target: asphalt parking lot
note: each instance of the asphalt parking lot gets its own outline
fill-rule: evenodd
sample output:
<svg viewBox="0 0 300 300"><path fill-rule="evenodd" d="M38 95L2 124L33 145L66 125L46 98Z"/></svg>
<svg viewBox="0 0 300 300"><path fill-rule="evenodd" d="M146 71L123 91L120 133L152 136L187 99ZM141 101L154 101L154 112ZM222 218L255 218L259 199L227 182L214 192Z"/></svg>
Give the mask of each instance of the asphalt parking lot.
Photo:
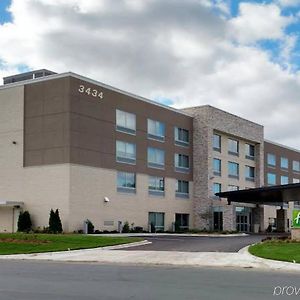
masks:
<svg viewBox="0 0 300 300"><path fill-rule="evenodd" d="M122 249L128 251L133 250L156 251L172 251L195 252L238 252L242 248L248 245L259 242L267 236L261 235L249 235L234 237L227 236L225 237L215 237L193 236L170 236L155 235L153 236L147 236L146 239L153 243L147 245L139 246L128 248Z"/></svg>

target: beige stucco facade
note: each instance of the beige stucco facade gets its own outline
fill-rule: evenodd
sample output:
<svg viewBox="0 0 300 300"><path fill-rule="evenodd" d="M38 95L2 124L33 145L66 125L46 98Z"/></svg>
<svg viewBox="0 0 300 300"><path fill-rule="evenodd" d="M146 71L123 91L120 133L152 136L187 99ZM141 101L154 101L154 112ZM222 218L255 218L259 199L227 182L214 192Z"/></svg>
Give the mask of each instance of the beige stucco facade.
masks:
<svg viewBox="0 0 300 300"><path fill-rule="evenodd" d="M147 230L148 228L148 212L161 212L165 213L165 230L172 230L172 223L175 222L175 213L190 214L190 224L193 224L192 215L192 199L175 198L175 179L169 178L165 178L165 197L148 195L148 175L142 174L137 174L136 185L137 183L136 193L122 193L117 191L117 171L77 165L71 165L70 181L70 228L81 228L83 221L87 218L91 220L97 229L104 230L114 230L118 228L118 220L123 224L127 221L130 225L134 222L134 226L140 226ZM103 201L106 196L110 202ZM107 226L106 224L112 224Z"/></svg>

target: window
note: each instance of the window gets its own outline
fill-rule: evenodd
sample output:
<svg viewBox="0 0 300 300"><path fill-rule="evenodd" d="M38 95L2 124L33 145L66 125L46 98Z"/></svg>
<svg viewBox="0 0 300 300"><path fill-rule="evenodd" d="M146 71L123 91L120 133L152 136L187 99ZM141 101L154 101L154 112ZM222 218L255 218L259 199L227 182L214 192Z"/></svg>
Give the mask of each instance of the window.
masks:
<svg viewBox="0 0 300 300"><path fill-rule="evenodd" d="M281 168L286 169L288 169L288 159L284 157L281 157L281 162L280 160L281 163L280 164Z"/></svg>
<svg viewBox="0 0 300 300"><path fill-rule="evenodd" d="M214 158L213 161L213 174L216 175L221 176L221 160L219 159Z"/></svg>
<svg viewBox="0 0 300 300"><path fill-rule="evenodd" d="M120 131L127 133L134 134L136 133L136 118L135 114L130 113L119 110L116 110L116 128L119 132Z"/></svg>
<svg viewBox="0 0 300 300"><path fill-rule="evenodd" d="M239 164L232 162L228 162L228 176L232 178L239 178Z"/></svg>
<svg viewBox="0 0 300 300"><path fill-rule="evenodd" d="M150 226L151 224L151 232L152 232L152 226L155 230L154 229L153 231L164 231L164 216L165 214L161 212L149 212L149 217L148 215L149 221Z"/></svg>
<svg viewBox="0 0 300 300"><path fill-rule="evenodd" d="M300 183L300 179L296 178L293 178L293 183Z"/></svg>
<svg viewBox="0 0 300 300"><path fill-rule="evenodd" d="M239 152L239 142L235 140L231 139L228 139L228 153L234 155L238 156Z"/></svg>
<svg viewBox="0 0 300 300"><path fill-rule="evenodd" d="M189 144L189 131L185 129L181 128L175 127L174 136L175 134L175 144L177 145L184 146L188 146Z"/></svg>
<svg viewBox="0 0 300 300"><path fill-rule="evenodd" d="M176 212L175 217L175 231L177 231L189 229L189 214L177 214Z"/></svg>
<svg viewBox="0 0 300 300"><path fill-rule="evenodd" d="M245 145L245 157L248 159L250 159L254 160L255 154L255 147L254 145L246 144Z"/></svg>
<svg viewBox="0 0 300 300"><path fill-rule="evenodd" d="M267 164L270 166L276 166L276 156L273 154L268 153L267 156Z"/></svg>
<svg viewBox="0 0 300 300"><path fill-rule="evenodd" d="M176 197L187 198L189 198L189 182L187 181L181 180L177 180L176 185Z"/></svg>
<svg viewBox="0 0 300 300"><path fill-rule="evenodd" d="M165 159L165 151L157 148L148 147L148 167L164 169Z"/></svg>
<svg viewBox="0 0 300 300"><path fill-rule="evenodd" d="M135 193L136 187L136 177L135 173L121 172L117 172L117 191L122 192L130 192Z"/></svg>
<svg viewBox="0 0 300 300"><path fill-rule="evenodd" d="M231 191L235 191L239 190L239 186L233 185L228 185L228 189L226 190Z"/></svg>
<svg viewBox="0 0 300 300"><path fill-rule="evenodd" d="M164 141L165 137L165 124L161 122L149 119L148 120L148 138L154 139L157 140Z"/></svg>
<svg viewBox="0 0 300 300"><path fill-rule="evenodd" d="M255 175L255 168L250 166L245 166L245 179L249 181L254 181Z"/></svg>
<svg viewBox="0 0 300 300"><path fill-rule="evenodd" d="M284 185L289 183L288 180L289 182L288 176L281 176L281 185Z"/></svg>
<svg viewBox="0 0 300 300"><path fill-rule="evenodd" d="M213 195L215 196L216 193L220 193L221 191L221 184L219 183L213 183Z"/></svg>
<svg viewBox="0 0 300 300"><path fill-rule="evenodd" d="M117 162L127 163L134 164L136 163L136 145L132 143L129 143L121 141L116 141L116 158Z"/></svg>
<svg viewBox="0 0 300 300"><path fill-rule="evenodd" d="M293 171L300 172L300 162L298 161L293 161Z"/></svg>
<svg viewBox="0 0 300 300"><path fill-rule="evenodd" d="M276 183L276 174L271 173L267 173L267 181L268 185L275 185Z"/></svg>
<svg viewBox="0 0 300 300"><path fill-rule="evenodd" d="M175 167L176 171L181 172L189 172L189 156L182 154L175 154Z"/></svg>
<svg viewBox="0 0 300 300"><path fill-rule="evenodd" d="M221 152L221 136L217 134L213 134L213 149L216 151Z"/></svg>
<svg viewBox="0 0 300 300"><path fill-rule="evenodd" d="M161 177L149 176L148 189L149 194L154 195L164 195L165 187L165 182L163 177Z"/></svg>

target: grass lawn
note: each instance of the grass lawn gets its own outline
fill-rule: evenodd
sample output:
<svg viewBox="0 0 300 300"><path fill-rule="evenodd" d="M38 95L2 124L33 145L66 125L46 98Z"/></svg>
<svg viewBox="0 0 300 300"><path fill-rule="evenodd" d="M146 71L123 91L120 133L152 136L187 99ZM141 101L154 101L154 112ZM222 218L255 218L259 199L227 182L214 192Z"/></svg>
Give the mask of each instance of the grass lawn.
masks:
<svg viewBox="0 0 300 300"><path fill-rule="evenodd" d="M300 243L295 242L275 241L267 241L262 243L261 243L251 246L250 245L249 252L252 254L259 257L277 260L284 261L300 263Z"/></svg>
<svg viewBox="0 0 300 300"><path fill-rule="evenodd" d="M144 240L140 238L95 236L75 234L25 234L21 233L9 234L4 233L0 235L0 255L9 254L13 254L45 252L70 250L92 248L116 245Z"/></svg>

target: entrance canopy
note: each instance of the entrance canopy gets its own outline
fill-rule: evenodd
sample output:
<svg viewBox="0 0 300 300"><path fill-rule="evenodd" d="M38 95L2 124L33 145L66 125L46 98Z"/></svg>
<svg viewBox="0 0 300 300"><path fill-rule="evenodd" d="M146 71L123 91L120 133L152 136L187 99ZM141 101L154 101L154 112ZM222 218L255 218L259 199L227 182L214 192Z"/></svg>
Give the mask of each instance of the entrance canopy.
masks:
<svg viewBox="0 0 300 300"><path fill-rule="evenodd" d="M0 200L0 207L21 207L25 204L23 202L11 201Z"/></svg>
<svg viewBox="0 0 300 300"><path fill-rule="evenodd" d="M249 189L242 190L217 193L215 195L221 198L227 198L229 205L232 202L259 204L269 205L282 206L287 202L291 202L300 201L300 183L296 183L294 184L280 185Z"/></svg>

